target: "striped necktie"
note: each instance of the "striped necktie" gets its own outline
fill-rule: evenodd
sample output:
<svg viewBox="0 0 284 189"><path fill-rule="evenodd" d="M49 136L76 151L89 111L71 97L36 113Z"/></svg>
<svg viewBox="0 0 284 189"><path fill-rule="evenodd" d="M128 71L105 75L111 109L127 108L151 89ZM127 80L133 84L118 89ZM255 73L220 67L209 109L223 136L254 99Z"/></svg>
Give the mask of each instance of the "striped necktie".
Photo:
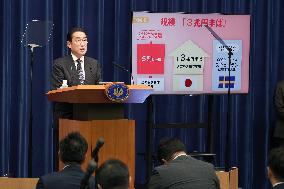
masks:
<svg viewBox="0 0 284 189"><path fill-rule="evenodd" d="M77 70L76 68L78 76L80 84L83 85L84 83L85 78L84 75L83 70L81 66L81 64L82 60L78 59L76 60L77 64Z"/></svg>

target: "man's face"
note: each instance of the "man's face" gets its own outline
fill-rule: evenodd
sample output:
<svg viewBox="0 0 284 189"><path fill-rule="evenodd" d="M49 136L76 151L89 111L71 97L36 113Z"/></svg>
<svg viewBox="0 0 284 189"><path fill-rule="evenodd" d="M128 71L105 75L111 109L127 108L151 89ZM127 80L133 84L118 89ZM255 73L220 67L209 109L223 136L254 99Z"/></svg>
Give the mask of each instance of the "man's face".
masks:
<svg viewBox="0 0 284 189"><path fill-rule="evenodd" d="M86 34L83 32L79 31L72 33L72 41L67 41L67 47L70 48L72 53L78 58L80 58L86 54L87 50L87 43L88 43Z"/></svg>

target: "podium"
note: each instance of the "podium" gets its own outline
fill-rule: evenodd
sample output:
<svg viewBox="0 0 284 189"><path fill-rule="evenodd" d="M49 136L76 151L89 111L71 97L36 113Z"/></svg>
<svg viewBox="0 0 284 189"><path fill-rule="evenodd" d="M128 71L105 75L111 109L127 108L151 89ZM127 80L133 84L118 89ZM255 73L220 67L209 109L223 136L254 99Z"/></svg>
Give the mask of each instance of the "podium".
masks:
<svg viewBox="0 0 284 189"><path fill-rule="evenodd" d="M99 137L104 137L105 143L99 154L99 164L110 158L114 158L122 160L128 166L131 178L130 187L134 189L135 169L135 121L126 119L124 117L124 103L143 103L153 90L151 87L144 85L128 85L129 91L129 96L124 102L116 102L108 99L105 93L106 85L80 85L50 91L46 94L49 100L55 102L67 102L73 104L73 120L63 119L59 119L59 141L72 131L78 131L86 138L88 145L87 157L82 167L85 170L89 161L91 158L91 151L96 146L96 142ZM63 168L63 163L60 161L59 168Z"/></svg>
<svg viewBox="0 0 284 189"><path fill-rule="evenodd" d="M36 189L36 185L38 181L38 178L16 178L0 177L0 186L3 186L0 188L11 189Z"/></svg>

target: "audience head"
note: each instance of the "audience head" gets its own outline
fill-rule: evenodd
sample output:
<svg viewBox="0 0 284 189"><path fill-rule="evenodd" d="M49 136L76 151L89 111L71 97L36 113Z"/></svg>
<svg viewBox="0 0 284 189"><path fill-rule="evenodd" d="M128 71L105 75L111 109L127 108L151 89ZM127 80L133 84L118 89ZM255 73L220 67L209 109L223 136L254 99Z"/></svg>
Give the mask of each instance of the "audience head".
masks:
<svg viewBox="0 0 284 189"><path fill-rule="evenodd" d="M268 177L273 185L278 182L284 182L284 148L282 147L278 147L280 148L275 148L270 151L268 158Z"/></svg>
<svg viewBox="0 0 284 189"><path fill-rule="evenodd" d="M70 133L64 138L60 141L59 148L59 155L63 163L76 163L80 164L84 161L86 152L87 152L88 146L88 145L84 137L78 132L74 132Z"/></svg>
<svg viewBox="0 0 284 189"><path fill-rule="evenodd" d="M185 146L179 139L175 138L165 138L161 140L160 141L158 147L157 153L157 157L160 162L163 163L170 161L173 159L175 154L181 152L186 152Z"/></svg>
<svg viewBox="0 0 284 189"><path fill-rule="evenodd" d="M98 174L96 175L98 187L101 189L128 189L129 187L129 172L126 164L119 160L115 159L111 159L106 161L100 166L98 170Z"/></svg>

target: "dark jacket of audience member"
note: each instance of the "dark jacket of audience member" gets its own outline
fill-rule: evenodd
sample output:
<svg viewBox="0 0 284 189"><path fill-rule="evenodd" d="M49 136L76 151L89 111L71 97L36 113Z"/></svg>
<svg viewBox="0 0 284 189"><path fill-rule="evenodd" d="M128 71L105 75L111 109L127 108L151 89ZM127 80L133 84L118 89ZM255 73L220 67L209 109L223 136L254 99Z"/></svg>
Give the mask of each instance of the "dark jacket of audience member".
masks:
<svg viewBox="0 0 284 189"><path fill-rule="evenodd" d="M85 157L88 147L87 143L83 136L82 136L77 132L68 134L64 139L63 138L60 142L59 150L60 149L59 155L62 161L65 165L63 170L42 176L39 180L36 187L38 189L61 189L65 188L72 189L79 189L80 187L81 181L84 176L84 172L81 169L81 165L85 159ZM93 176L89 181L89 185L90 189L95 188L95 180Z"/></svg>
<svg viewBox="0 0 284 189"><path fill-rule="evenodd" d="M273 187L273 189L284 189L284 149L283 147L279 147L279 148L272 149L269 154L268 161L268 165L267 169L268 177Z"/></svg>
<svg viewBox="0 0 284 189"><path fill-rule="evenodd" d="M99 167L96 178L97 180L97 184L99 189L128 189L129 187L129 172L126 164L119 160L115 159L111 159L106 161Z"/></svg>
<svg viewBox="0 0 284 189"><path fill-rule="evenodd" d="M172 189L178 189L182 188L191 189L219 189L220 187L219 180L215 172L214 167L212 164L198 160L186 154L185 146L180 140L173 138L161 140L158 147L158 151L157 155L159 160L161 161L162 165L155 168L150 179L148 187L151 189L165 189L163 188Z"/></svg>
<svg viewBox="0 0 284 189"><path fill-rule="evenodd" d="M284 80L277 82L277 86L275 90L274 99L274 105L276 113L276 119L275 126L273 134L272 147L275 147L284 146Z"/></svg>

